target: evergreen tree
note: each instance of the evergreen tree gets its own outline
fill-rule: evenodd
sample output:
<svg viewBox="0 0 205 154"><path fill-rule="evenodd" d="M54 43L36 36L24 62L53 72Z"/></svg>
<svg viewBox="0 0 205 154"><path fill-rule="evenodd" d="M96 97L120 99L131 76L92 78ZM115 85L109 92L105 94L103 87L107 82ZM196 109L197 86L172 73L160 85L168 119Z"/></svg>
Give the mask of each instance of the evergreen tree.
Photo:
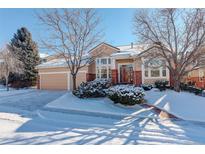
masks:
<svg viewBox="0 0 205 154"><path fill-rule="evenodd" d="M12 51L17 58L18 59L23 62L24 68L23 74L13 74L12 77L11 81L20 83L19 87L23 87L35 85L37 78L37 71L35 68L39 63L40 59L36 42L33 41L31 33L25 27L21 27L23 28L18 29L14 36L11 40L10 44L12 49Z"/></svg>

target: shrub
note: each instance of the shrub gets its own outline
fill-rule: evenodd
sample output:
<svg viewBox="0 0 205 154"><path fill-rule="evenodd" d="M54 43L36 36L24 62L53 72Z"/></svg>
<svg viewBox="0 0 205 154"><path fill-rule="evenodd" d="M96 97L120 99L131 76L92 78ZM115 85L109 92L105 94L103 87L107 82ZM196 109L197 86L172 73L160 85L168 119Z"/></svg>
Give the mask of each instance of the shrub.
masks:
<svg viewBox="0 0 205 154"><path fill-rule="evenodd" d="M164 80L160 80L162 81L156 81L155 83L155 87L159 89L161 91L166 90L168 83L168 81Z"/></svg>
<svg viewBox="0 0 205 154"><path fill-rule="evenodd" d="M180 89L186 91L190 90L189 89L189 88L188 84L184 83L180 83Z"/></svg>
<svg viewBox="0 0 205 154"><path fill-rule="evenodd" d="M148 91L152 89L154 87L150 84L142 84L141 87L146 91Z"/></svg>
<svg viewBox="0 0 205 154"><path fill-rule="evenodd" d="M203 91L203 90L194 86L193 83L186 83L188 84L184 83L181 83L180 85L180 89L184 91L187 91L193 93L197 95L201 95Z"/></svg>
<svg viewBox="0 0 205 154"><path fill-rule="evenodd" d="M89 98L102 97L106 96L106 94L105 90L109 88L111 85L111 80L103 79L96 79L96 80L88 82L84 82L80 84L80 86L76 89L78 90L73 91L73 94L78 97L81 98Z"/></svg>
<svg viewBox="0 0 205 154"><path fill-rule="evenodd" d="M134 85L118 85L111 87L107 90L107 94L108 98L109 98L115 103L120 103L126 105L131 105L140 104L144 102L144 92L142 88L133 86Z"/></svg>

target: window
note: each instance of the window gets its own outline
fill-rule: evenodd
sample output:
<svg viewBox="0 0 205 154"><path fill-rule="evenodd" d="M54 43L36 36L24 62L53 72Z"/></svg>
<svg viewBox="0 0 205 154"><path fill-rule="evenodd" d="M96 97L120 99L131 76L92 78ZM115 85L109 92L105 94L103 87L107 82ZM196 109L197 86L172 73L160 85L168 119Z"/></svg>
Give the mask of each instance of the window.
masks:
<svg viewBox="0 0 205 154"><path fill-rule="evenodd" d="M97 58L96 61L96 78L111 78L111 73L112 75L111 68L111 59L106 57L102 57L104 58Z"/></svg>
<svg viewBox="0 0 205 154"><path fill-rule="evenodd" d="M145 67L143 68L145 69L144 73L145 77L148 77L148 70L149 72L148 67L148 62L147 60L144 64Z"/></svg>
<svg viewBox="0 0 205 154"><path fill-rule="evenodd" d="M162 67L162 76L165 77L166 77L166 65L165 64L167 63L164 63Z"/></svg>
<svg viewBox="0 0 205 154"><path fill-rule="evenodd" d="M203 70L199 70L199 77L204 77L204 73Z"/></svg>
<svg viewBox="0 0 205 154"><path fill-rule="evenodd" d="M96 60L97 65L99 65L99 59Z"/></svg>
<svg viewBox="0 0 205 154"><path fill-rule="evenodd" d="M153 78L151 77L155 78L162 77L166 77L167 75L166 61L165 60L153 59L154 60L149 60L145 61L144 66L144 76L148 78Z"/></svg>
<svg viewBox="0 0 205 154"><path fill-rule="evenodd" d="M111 78L112 77L112 73L110 65L108 68L108 77Z"/></svg>
<svg viewBox="0 0 205 154"><path fill-rule="evenodd" d="M112 59L108 58L108 64L111 64L111 60Z"/></svg>
<svg viewBox="0 0 205 154"><path fill-rule="evenodd" d="M166 77L166 69L163 69L162 72L162 76L165 77Z"/></svg>
<svg viewBox="0 0 205 154"><path fill-rule="evenodd" d="M151 72L151 77L160 77L160 70L158 69L152 69Z"/></svg>
<svg viewBox="0 0 205 154"><path fill-rule="evenodd" d="M102 60L101 58L101 65L106 65L107 63L107 59L103 58Z"/></svg>
<svg viewBox="0 0 205 154"><path fill-rule="evenodd" d="M148 77L148 69L145 69L145 77Z"/></svg>
<svg viewBox="0 0 205 154"><path fill-rule="evenodd" d="M96 67L96 77L99 78L100 78L100 71L99 67Z"/></svg>
<svg viewBox="0 0 205 154"><path fill-rule="evenodd" d="M103 66L102 68L101 66L101 78L107 78L107 67Z"/></svg>

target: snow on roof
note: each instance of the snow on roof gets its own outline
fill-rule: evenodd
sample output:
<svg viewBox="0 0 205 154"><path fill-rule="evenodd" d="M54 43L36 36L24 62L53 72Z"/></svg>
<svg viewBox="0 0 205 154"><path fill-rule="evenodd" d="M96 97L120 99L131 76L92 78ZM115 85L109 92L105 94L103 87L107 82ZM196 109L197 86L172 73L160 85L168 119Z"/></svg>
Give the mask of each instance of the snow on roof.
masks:
<svg viewBox="0 0 205 154"><path fill-rule="evenodd" d="M51 60L43 63L37 66L37 68L42 68L57 67L67 67L68 65L65 59L63 58L57 58L52 60ZM85 55L85 59L82 59L81 64L82 65L83 65L87 64L88 60L87 60Z"/></svg>
<svg viewBox="0 0 205 154"><path fill-rule="evenodd" d="M115 53L112 54L111 57L120 58L128 58L133 57L138 55L147 49L148 49L149 45L148 44L144 44L136 45L138 44L133 44L132 48L131 45L119 46L116 47L120 49L119 52ZM37 66L37 68L41 68L56 67L66 67L67 65L65 59L61 58L58 58L51 60L47 62L41 64ZM46 54L42 53L41 52L41 56L46 56ZM86 59L88 55L89 54L85 55L85 59Z"/></svg>
<svg viewBox="0 0 205 154"><path fill-rule="evenodd" d="M120 51L136 51L141 52L147 49L149 46L148 44L133 44L132 48L131 45L118 46L116 47L120 49Z"/></svg>
<svg viewBox="0 0 205 154"><path fill-rule="evenodd" d="M65 59L54 59L52 60L51 60L47 62L41 64L37 66L37 68L41 68L54 67L66 67L67 65Z"/></svg>
<svg viewBox="0 0 205 154"><path fill-rule="evenodd" d="M120 46L116 47L120 49L121 50L117 53L115 53L110 56L114 57L123 58L127 57L131 57L136 56L141 53L147 49L148 49L149 45L147 44L140 44L142 45L133 44L132 46L130 45Z"/></svg>
<svg viewBox="0 0 205 154"><path fill-rule="evenodd" d="M45 58L49 56L47 53L40 53L40 58Z"/></svg>
<svg viewBox="0 0 205 154"><path fill-rule="evenodd" d="M135 56L139 54L141 52L133 51L121 51L117 53L113 53L111 56L113 57L120 58L127 58Z"/></svg>

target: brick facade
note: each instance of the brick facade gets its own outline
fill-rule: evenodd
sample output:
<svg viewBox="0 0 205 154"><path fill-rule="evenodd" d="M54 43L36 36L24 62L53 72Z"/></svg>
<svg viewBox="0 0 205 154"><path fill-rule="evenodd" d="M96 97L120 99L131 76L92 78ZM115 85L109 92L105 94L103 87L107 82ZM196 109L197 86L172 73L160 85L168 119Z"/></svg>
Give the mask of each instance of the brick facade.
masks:
<svg viewBox="0 0 205 154"><path fill-rule="evenodd" d="M142 71L134 71L134 84L138 86L142 84Z"/></svg>
<svg viewBox="0 0 205 154"><path fill-rule="evenodd" d="M189 82L194 82L196 87L200 88L204 88L205 90L205 78L201 77L203 78L197 77L188 77L186 80L187 84Z"/></svg>
<svg viewBox="0 0 205 154"><path fill-rule="evenodd" d="M95 80L96 76L96 74L88 73L86 73L86 81L91 81Z"/></svg>
<svg viewBox="0 0 205 154"><path fill-rule="evenodd" d="M118 73L117 69L113 69L115 70L112 70L112 82L113 84L117 84L118 82Z"/></svg>

